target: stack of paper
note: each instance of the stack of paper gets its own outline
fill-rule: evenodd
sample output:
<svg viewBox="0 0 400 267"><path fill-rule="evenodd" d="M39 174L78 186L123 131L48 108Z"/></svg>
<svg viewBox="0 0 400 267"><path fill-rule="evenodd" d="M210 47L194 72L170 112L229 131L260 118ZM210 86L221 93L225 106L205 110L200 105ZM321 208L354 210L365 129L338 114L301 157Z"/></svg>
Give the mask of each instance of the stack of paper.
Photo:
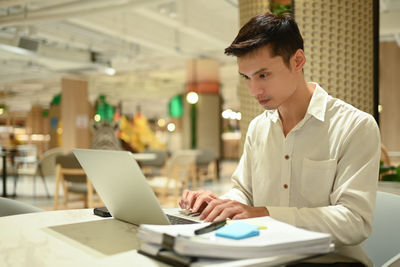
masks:
<svg viewBox="0 0 400 267"><path fill-rule="evenodd" d="M216 236L215 231L201 235L194 235L194 230L204 227L206 223L186 225L141 225L139 228L138 236L142 243L142 250L148 250L148 247L156 248L162 246L164 234L174 237L173 242L169 244L171 250L181 255L201 257L206 257L232 259L257 258L274 256L286 254L314 254L327 253L332 250L331 243L331 236L328 234L304 230L275 220L269 217L263 217L242 220L242 222L265 225L267 229L260 230L260 235L238 240L234 240Z"/></svg>

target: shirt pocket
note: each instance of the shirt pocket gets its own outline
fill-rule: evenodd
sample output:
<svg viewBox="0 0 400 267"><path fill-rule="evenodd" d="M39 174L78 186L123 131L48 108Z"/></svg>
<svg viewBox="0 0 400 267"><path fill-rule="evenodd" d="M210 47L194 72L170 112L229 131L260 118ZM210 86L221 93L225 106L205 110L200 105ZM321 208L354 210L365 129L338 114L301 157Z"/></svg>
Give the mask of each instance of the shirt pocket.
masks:
<svg viewBox="0 0 400 267"><path fill-rule="evenodd" d="M302 197L305 201L306 206L312 207L316 207L324 205L329 205L329 197L331 192L336 171L336 160L332 159L319 161L312 160L304 158L303 162L303 166L301 176L301 193Z"/></svg>

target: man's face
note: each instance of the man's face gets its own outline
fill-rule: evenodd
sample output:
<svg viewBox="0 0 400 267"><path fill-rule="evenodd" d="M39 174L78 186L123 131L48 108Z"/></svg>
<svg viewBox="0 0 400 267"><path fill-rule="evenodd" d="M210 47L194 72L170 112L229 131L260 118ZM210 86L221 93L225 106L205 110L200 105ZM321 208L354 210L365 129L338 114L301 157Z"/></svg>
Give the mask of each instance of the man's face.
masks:
<svg viewBox="0 0 400 267"><path fill-rule="evenodd" d="M246 82L252 96L267 110L276 109L287 100L291 97L295 90L296 86L294 73L284 62L281 56L270 57L269 46L264 46L242 57L237 59L240 74Z"/></svg>

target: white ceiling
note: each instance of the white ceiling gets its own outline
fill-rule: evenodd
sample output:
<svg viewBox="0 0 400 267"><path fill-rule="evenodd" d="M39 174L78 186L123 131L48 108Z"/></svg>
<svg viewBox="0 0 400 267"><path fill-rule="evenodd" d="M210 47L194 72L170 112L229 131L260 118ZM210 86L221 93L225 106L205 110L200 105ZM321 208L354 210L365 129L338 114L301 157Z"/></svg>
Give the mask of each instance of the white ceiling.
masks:
<svg viewBox="0 0 400 267"><path fill-rule="evenodd" d="M72 75L85 75L89 81L89 92L91 102L101 94L106 94L108 102L115 104L122 101L124 112L133 112L140 103L143 112L149 116L165 116L168 99L184 90L186 77L185 64L191 58L211 58L220 61L221 90L225 96L225 104L234 107L238 106L236 94L237 72L234 58L224 56L223 49L230 44L238 30L238 17L237 0L107 0L51 0L0 0L0 99L0 103L6 104L10 111L29 110L32 104L48 106L54 95L60 92L60 78ZM35 40L38 47L34 52L21 48L26 40ZM110 66L118 72L113 76L107 75L105 71Z"/></svg>
<svg viewBox="0 0 400 267"><path fill-rule="evenodd" d="M33 103L48 106L54 95L60 92L60 78L72 75L86 76L89 81L89 95L91 102L100 94L106 94L108 102L115 104L122 102L124 112L132 113L140 103L143 112L150 117L165 116L166 104L171 96L183 92L186 78L185 61L195 58L211 58L220 61L220 78L224 107L238 109L239 105L236 91L238 76L234 58L225 56L222 51L230 44L238 30L238 0L46 0L0 0L0 104L6 104L10 111L28 111ZM381 14L381 40L400 40L400 0L380 0ZM37 48L23 49L25 41L33 40ZM109 66L117 71L113 77L104 73Z"/></svg>

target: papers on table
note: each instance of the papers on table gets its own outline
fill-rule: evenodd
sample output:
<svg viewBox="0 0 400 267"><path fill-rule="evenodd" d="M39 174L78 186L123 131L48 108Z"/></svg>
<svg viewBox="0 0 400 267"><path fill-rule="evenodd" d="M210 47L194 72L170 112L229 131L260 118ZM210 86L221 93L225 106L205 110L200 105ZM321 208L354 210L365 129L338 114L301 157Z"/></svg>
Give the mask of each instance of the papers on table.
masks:
<svg viewBox="0 0 400 267"><path fill-rule="evenodd" d="M260 235L238 240L234 240L216 236L214 232L201 235L194 235L194 230L204 227L207 223L187 225L141 225L139 228L138 236L144 246L150 244L162 247L164 234L173 237L173 243L169 242L170 248L175 252L181 255L189 256L231 259L238 259L268 257L286 254L312 254L327 253L332 250L331 243L331 236L328 234L310 231L302 229L280 222L269 217L251 218L240 222L252 224L261 224L265 225L267 229L259 230Z"/></svg>

